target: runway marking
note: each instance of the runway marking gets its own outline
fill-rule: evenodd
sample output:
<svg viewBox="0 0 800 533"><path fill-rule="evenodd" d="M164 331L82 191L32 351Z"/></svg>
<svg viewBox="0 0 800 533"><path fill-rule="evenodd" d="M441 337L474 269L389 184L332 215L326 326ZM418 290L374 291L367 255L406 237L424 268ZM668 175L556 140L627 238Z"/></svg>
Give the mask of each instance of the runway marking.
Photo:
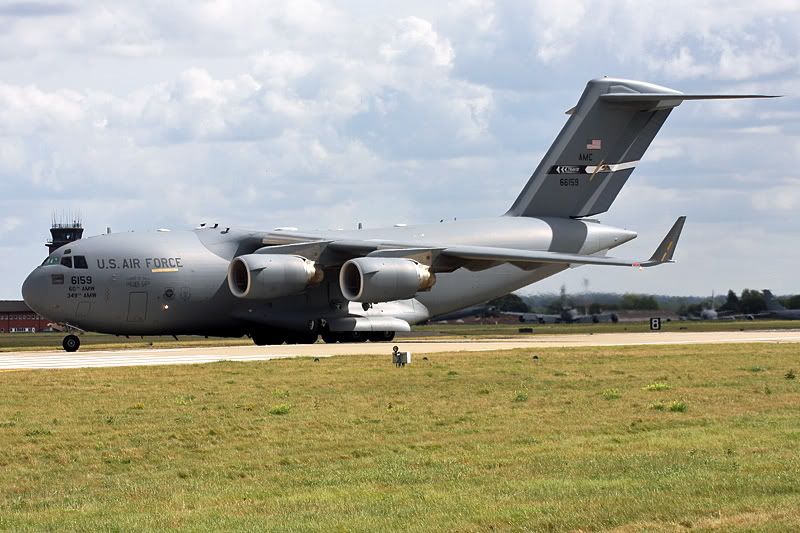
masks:
<svg viewBox="0 0 800 533"><path fill-rule="evenodd" d="M772 330L768 331L726 332L673 332L615 333L530 336L515 338L468 340L417 340L405 341L398 339L391 343L330 344L267 346L207 346L199 347L89 351L74 353L60 351L40 352L14 352L0 353L0 372L27 369L50 369L199 364L225 361L244 362L306 357L330 357L340 355L384 355L388 358L393 344L417 354L426 354L448 352L482 352L514 349L569 348L606 346L718 344L743 343L800 343L800 330Z"/></svg>

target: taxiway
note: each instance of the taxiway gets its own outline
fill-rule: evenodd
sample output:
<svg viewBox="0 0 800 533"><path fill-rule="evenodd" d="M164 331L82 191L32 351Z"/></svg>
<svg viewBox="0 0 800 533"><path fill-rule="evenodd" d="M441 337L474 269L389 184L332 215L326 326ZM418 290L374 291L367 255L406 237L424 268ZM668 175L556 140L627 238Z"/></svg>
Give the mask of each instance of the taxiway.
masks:
<svg viewBox="0 0 800 533"><path fill-rule="evenodd" d="M706 332L667 332L537 335L521 336L517 338L446 340L397 340L392 343L332 344L264 346L212 346L160 349L131 349L84 351L69 353L61 351L0 353L0 370L47 369L160 365L197 364L223 361L258 361L302 357L328 357L342 355L389 355L393 344L416 355L447 352L472 352L560 347L735 343L800 343L800 330L771 330L767 331Z"/></svg>

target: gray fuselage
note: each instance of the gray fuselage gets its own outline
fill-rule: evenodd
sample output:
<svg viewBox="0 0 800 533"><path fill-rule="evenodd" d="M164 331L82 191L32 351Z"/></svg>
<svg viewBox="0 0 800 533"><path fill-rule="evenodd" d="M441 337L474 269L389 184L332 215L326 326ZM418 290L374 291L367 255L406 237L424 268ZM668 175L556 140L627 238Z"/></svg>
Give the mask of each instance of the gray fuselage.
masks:
<svg viewBox="0 0 800 533"><path fill-rule="evenodd" d="M338 271L327 269L323 282L295 295L264 301L240 299L231 294L227 281L228 267L233 258L262 248L266 233L206 227L190 231L164 231L149 233L117 233L85 238L57 250L28 276L23 286L23 296L30 307L53 322L71 325L83 330L129 335L195 334L221 336L241 336L264 326L302 330L306 321L342 317L374 317L389 316L415 323L500 296L569 268L567 264L539 264L523 269L507 263L474 272L463 268L437 275L435 286L412 299L364 306L345 300L339 288ZM319 239L357 239L395 245L412 242L414 246L471 245L598 255L635 237L636 233L603 225L595 221L554 218L501 217L369 230L304 232Z"/></svg>

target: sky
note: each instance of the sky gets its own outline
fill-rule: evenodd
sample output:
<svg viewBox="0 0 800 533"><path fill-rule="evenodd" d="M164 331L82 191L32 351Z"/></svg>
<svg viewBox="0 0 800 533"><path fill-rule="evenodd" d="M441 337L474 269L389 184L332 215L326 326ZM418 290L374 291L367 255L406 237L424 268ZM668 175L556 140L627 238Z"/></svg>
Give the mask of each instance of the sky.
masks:
<svg viewBox="0 0 800 533"><path fill-rule="evenodd" d="M445 2L189 1L119 3L86 0L0 3L0 299L16 299L26 274L44 259L52 213L80 212L88 235L112 231L188 230L202 222L264 230L282 226L309 228L352 228L501 215L508 209L563 124L588 80L605 75L645 80L686 92L781 94L785 98L753 101L687 102L674 111L602 222L638 231L640 237L611 253L622 258L647 258L678 215L689 217L675 256L678 263L640 271L609 267L579 267L527 288L523 292L557 291L562 282L571 291L589 290L687 295L766 287L778 293L799 293L800 165L800 2L772 0L757 2L648 1L502 2L459 0Z"/></svg>

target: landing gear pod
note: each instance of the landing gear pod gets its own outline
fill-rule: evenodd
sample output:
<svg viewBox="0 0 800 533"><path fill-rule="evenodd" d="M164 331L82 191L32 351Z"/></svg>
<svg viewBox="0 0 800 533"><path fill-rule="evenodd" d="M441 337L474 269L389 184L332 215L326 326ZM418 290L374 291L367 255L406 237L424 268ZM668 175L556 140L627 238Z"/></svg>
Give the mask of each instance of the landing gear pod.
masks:
<svg viewBox="0 0 800 533"><path fill-rule="evenodd" d="M315 285L321 282L323 278L323 271L316 266L314 262L300 256L272 254L249 254L236 257L231 261L228 271L228 286L235 297L249 299L272 299L301 292L311 285Z"/></svg>
<svg viewBox="0 0 800 533"><path fill-rule="evenodd" d="M435 276L428 267L410 259L404 258L362 257L349 260L342 267L340 271L340 288L343 296L350 301L371 303L376 302L385 302L412 298L417 292L428 290L433 286L436 280Z"/></svg>

